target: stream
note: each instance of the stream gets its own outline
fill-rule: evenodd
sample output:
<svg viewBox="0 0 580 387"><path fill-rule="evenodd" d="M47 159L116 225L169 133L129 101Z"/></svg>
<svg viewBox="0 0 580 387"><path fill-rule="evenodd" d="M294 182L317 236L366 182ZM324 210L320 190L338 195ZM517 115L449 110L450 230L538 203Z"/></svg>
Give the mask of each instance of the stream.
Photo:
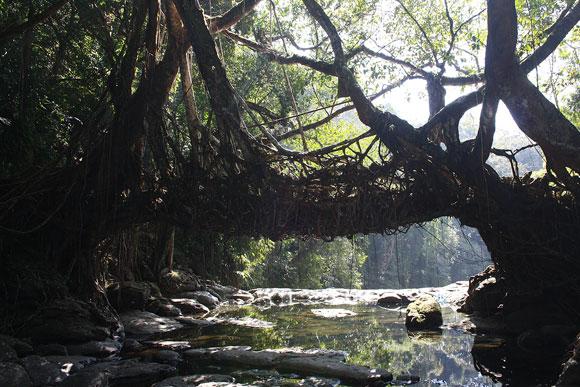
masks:
<svg viewBox="0 0 580 387"><path fill-rule="evenodd" d="M437 332L408 333L404 323L406 310L387 309L376 305L372 291L362 291L323 290L310 292L309 302L262 306L252 305L221 305L205 318L218 324L176 331L164 336L164 340L187 341L195 348L207 348L231 346L249 346L254 350L274 349L292 347L344 351L347 355L347 363L388 370L394 375L413 375L421 380L415 385L428 386L496 386L493 380L477 371L471 353L475 336L461 329L454 328L465 316L455 312L440 293L438 297L443 307L444 326ZM236 381L259 384L267 379L271 382L272 374L253 372L251 380L240 380L240 371L215 365L189 367L188 372L229 374L236 377ZM270 294L279 290L288 302L287 292L276 289L263 289L253 294ZM340 292L339 296L324 296L330 291ZM273 384L284 384L283 380ZM292 379L293 375L283 376Z"/></svg>

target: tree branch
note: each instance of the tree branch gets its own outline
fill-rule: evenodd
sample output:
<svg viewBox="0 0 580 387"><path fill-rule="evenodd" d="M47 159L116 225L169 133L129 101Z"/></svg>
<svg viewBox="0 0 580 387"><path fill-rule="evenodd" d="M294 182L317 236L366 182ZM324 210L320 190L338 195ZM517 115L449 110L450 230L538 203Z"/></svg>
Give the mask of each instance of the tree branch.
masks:
<svg viewBox="0 0 580 387"><path fill-rule="evenodd" d="M0 44L11 38L16 35L20 34L51 17L69 1L67 0L59 0L54 3L39 13L29 17L28 20L20 24L4 26L3 28L0 28Z"/></svg>

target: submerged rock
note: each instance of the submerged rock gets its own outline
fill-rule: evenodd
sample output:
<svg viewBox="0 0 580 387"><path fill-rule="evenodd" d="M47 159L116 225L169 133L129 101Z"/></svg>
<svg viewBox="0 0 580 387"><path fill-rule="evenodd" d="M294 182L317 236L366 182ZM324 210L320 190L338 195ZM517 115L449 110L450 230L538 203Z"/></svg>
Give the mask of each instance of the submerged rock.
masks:
<svg viewBox="0 0 580 387"><path fill-rule="evenodd" d="M386 371L370 369L363 366L344 364L345 358L344 352L334 351L290 349L255 351L236 348L210 348L208 349L197 349L186 351L183 355L191 361L203 362L252 368L265 368L294 373L305 376L319 376L339 379L345 382L360 385L366 385L375 381L387 382L392 380L392 375Z"/></svg>
<svg viewBox="0 0 580 387"><path fill-rule="evenodd" d="M434 297L426 294L418 296L416 300L409 304L407 308L406 318L405 323L408 330L427 330L439 328L443 322L441 310L441 307Z"/></svg>
<svg viewBox="0 0 580 387"><path fill-rule="evenodd" d="M29 376L24 367L16 363L8 362L0 362L0 386L5 387L31 387L32 383Z"/></svg>
<svg viewBox="0 0 580 387"><path fill-rule="evenodd" d="M356 316L357 314L354 312L350 310L344 309L312 309L311 311L314 315L325 318L340 318Z"/></svg>
<svg viewBox="0 0 580 387"><path fill-rule="evenodd" d="M160 333L167 332L183 328L183 325L174 319L166 317L161 317L150 312L138 311L132 311L130 312L126 312L120 315L120 318L124 325L126 334L140 337L144 337Z"/></svg>
<svg viewBox="0 0 580 387"><path fill-rule="evenodd" d="M252 328L267 329L273 328L275 325L274 323L249 317L233 318L225 318L211 317L206 320L217 324L223 324L234 325Z"/></svg>

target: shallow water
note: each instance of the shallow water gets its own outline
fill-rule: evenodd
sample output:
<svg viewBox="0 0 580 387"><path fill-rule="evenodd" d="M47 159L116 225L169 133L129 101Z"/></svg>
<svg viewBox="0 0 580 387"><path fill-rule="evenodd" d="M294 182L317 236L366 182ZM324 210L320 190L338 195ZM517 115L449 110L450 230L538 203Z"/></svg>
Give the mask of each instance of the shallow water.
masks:
<svg viewBox="0 0 580 387"><path fill-rule="evenodd" d="M482 375L475 369L471 352L474 336L463 331L444 327L439 333L408 335L404 323L404 313L369 305L288 305L263 309L253 306L224 306L213 312L215 319L230 319L231 323L241 318L241 323L253 325L258 319L272 324L257 323L258 327L249 327L223 323L212 326L179 333L179 340L189 340L195 347L210 347L234 345L248 345L257 350L272 348L292 347L333 349L348 352L348 363L386 369L396 375L412 375L420 377L422 386L497 386L490 378ZM460 321L463 317L449 308L444 308L444 320L446 324ZM342 317L332 318L320 316L332 314L328 309L341 309Z"/></svg>

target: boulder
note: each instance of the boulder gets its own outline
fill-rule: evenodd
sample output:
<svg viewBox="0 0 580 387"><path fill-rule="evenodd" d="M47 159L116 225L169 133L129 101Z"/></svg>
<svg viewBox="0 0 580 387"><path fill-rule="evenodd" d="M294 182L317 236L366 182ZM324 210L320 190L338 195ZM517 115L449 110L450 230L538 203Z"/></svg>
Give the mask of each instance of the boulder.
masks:
<svg viewBox="0 0 580 387"><path fill-rule="evenodd" d="M179 353L175 351L168 349L150 348L133 355L144 361L157 363L168 364L175 366L181 361L181 357Z"/></svg>
<svg viewBox="0 0 580 387"><path fill-rule="evenodd" d="M29 376L24 367L18 364L10 362L0 362L0 386L5 387L32 387L32 383Z"/></svg>
<svg viewBox="0 0 580 387"><path fill-rule="evenodd" d="M200 283L198 277L190 271L177 269L170 271L166 269L160 274L159 286L163 294L168 295L174 295L185 292L200 290Z"/></svg>
<svg viewBox="0 0 580 387"><path fill-rule="evenodd" d="M578 335L575 342L572 347L571 357L563 364L562 370L559 376L556 386L561 387L571 387L580 385L580 335Z"/></svg>
<svg viewBox="0 0 580 387"><path fill-rule="evenodd" d="M129 335L137 337L145 337L161 333L172 331L183 328L183 325L171 318L159 316L149 312L139 311L129 311L131 312L126 312L120 315L120 318L125 328L125 332Z"/></svg>
<svg viewBox="0 0 580 387"><path fill-rule="evenodd" d="M96 364L88 369L92 372L97 371L109 373L109 381L111 385L134 386L147 386L176 374L176 368L170 365L155 363L147 363L132 359L127 360L104 362Z"/></svg>
<svg viewBox="0 0 580 387"><path fill-rule="evenodd" d="M7 343L3 341L0 341L0 362L9 361L16 359L18 356L16 350Z"/></svg>
<svg viewBox="0 0 580 387"><path fill-rule="evenodd" d="M506 290L503 279L499 278L497 271L493 265L489 265L483 272L470 277L467 296L458 310L461 312L470 314L476 312L482 317L490 316L497 312L499 306L503 301L506 295Z"/></svg>
<svg viewBox="0 0 580 387"><path fill-rule="evenodd" d="M407 308L406 318L405 323L408 330L430 330L439 328L443 322L441 310L441 307L434 297L430 295L424 294L419 296L416 300L409 304Z"/></svg>
<svg viewBox="0 0 580 387"><path fill-rule="evenodd" d="M145 310L163 317L176 317L182 315L182 311L176 306L172 304L169 300L165 299L154 298L149 301L145 309Z"/></svg>
<svg viewBox="0 0 580 387"><path fill-rule="evenodd" d="M131 310L144 310L148 303L151 293L151 287L149 283L143 282L126 281L124 282L120 282L114 283L107 288L107 297L112 306L119 312Z"/></svg>
<svg viewBox="0 0 580 387"><path fill-rule="evenodd" d="M18 357L22 357L33 353L33 347L26 342L16 338L10 336L4 335L0 335L0 342L2 342L13 348L16 352Z"/></svg>
<svg viewBox="0 0 580 387"><path fill-rule="evenodd" d="M67 345L67 351L69 355L78 355L100 357L105 357L109 356L114 355L120 352L122 345L119 341L108 339L110 340L98 341L91 341L81 344L77 344Z"/></svg>
<svg viewBox="0 0 580 387"><path fill-rule="evenodd" d="M213 374L196 374L198 375L178 376L172 377L164 380L155 384L151 387L181 387L196 386L201 384L210 383L234 383L235 379L232 377L227 375Z"/></svg>
<svg viewBox="0 0 580 387"><path fill-rule="evenodd" d="M112 315L107 314L105 310L92 304L71 298L56 300L52 305L42 308L19 332L20 336L30 337L34 343L40 344L57 342L62 344L75 343L81 343L89 341L100 341L112 338L114 333L120 329L118 322Z"/></svg>
<svg viewBox="0 0 580 387"><path fill-rule="evenodd" d="M48 344L42 344L35 347L35 353L39 355L55 355L66 356L69 354L66 346L56 343L52 343Z"/></svg>
<svg viewBox="0 0 580 387"><path fill-rule="evenodd" d="M87 370L72 375L66 378L62 383L58 384L59 387L109 387L109 373L102 371L91 370Z"/></svg>
<svg viewBox="0 0 580 387"><path fill-rule="evenodd" d="M227 297L234 300L240 300L244 302L250 302L254 300L254 297L250 292L242 290L238 290Z"/></svg>
<svg viewBox="0 0 580 387"><path fill-rule="evenodd" d="M171 301L174 305L180 309L183 314L190 315L204 315L209 313L209 308L194 299L188 298L172 298Z"/></svg>
<svg viewBox="0 0 580 387"><path fill-rule="evenodd" d="M175 295L175 298L190 299L196 300L198 302L211 309L212 309L218 306L220 302L218 298L206 291L195 291L193 292L186 292Z"/></svg>
<svg viewBox="0 0 580 387"><path fill-rule="evenodd" d="M64 380L69 373L63 371L58 363L50 362L43 357L36 355L31 355L22 359L21 362L31 380L33 386L42 386L51 384L55 384Z"/></svg>
<svg viewBox="0 0 580 387"><path fill-rule="evenodd" d="M123 353L127 353L138 352L143 350L147 347L137 340L128 338L123 343L122 351Z"/></svg>
<svg viewBox="0 0 580 387"><path fill-rule="evenodd" d="M407 296L395 293L396 292L388 292L382 294L380 298L378 299L377 304L382 307L389 308L397 308L402 307L408 305L411 301Z"/></svg>

